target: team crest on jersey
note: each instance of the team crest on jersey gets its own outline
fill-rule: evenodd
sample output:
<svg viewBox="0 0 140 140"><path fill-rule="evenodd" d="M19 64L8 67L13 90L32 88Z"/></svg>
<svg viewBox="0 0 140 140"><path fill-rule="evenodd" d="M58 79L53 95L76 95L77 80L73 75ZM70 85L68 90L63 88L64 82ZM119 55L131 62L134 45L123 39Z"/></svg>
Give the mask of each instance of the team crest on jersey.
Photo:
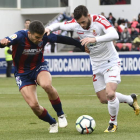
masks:
<svg viewBox="0 0 140 140"><path fill-rule="evenodd" d="M42 47L43 43L43 41L42 41L37 45L40 47Z"/></svg>
<svg viewBox="0 0 140 140"><path fill-rule="evenodd" d="M8 37L12 40L13 40L17 38L17 34L14 34Z"/></svg>
<svg viewBox="0 0 140 140"><path fill-rule="evenodd" d="M93 29L93 35L96 36L97 34L95 29Z"/></svg>

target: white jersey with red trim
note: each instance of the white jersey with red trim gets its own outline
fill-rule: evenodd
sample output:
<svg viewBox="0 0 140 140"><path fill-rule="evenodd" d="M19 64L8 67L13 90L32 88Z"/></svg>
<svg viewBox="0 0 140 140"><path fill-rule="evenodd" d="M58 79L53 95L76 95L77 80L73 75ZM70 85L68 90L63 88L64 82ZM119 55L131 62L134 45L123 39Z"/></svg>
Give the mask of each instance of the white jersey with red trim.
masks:
<svg viewBox="0 0 140 140"><path fill-rule="evenodd" d="M112 41L116 39L118 39L118 34L115 29L111 25L106 18L100 15L91 15L91 24L89 28L89 29L86 30L81 27L76 21L75 19L61 23L59 23L53 24L47 27L48 28L52 31L62 29L60 30L65 30L69 31L71 30L75 31L78 35L80 39L86 38L87 37L96 38L96 43L92 43L88 44L88 47L90 51L90 56L92 68L92 70L98 69L98 67L107 62L109 62L113 61L118 62L119 60L118 54L114 46Z"/></svg>

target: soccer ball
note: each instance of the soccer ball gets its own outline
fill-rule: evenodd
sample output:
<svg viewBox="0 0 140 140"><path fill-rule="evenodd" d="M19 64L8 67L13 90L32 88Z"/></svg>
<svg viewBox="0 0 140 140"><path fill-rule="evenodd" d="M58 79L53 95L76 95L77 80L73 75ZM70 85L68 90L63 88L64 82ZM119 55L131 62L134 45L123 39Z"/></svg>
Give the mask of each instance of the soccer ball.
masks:
<svg viewBox="0 0 140 140"><path fill-rule="evenodd" d="M90 116L88 115L83 115L79 117L76 121L76 128L79 133L84 134L89 134L93 132L95 130L96 124L95 120Z"/></svg>

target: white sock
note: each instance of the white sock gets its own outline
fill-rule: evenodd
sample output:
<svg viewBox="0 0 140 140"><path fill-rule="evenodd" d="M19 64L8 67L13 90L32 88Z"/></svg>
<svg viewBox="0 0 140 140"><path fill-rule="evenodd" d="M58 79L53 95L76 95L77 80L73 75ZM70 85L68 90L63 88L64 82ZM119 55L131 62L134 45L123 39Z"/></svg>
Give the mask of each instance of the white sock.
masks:
<svg viewBox="0 0 140 140"><path fill-rule="evenodd" d="M127 103L131 105L133 104L133 100L131 96L129 95L124 95L118 92L116 92L116 95L120 103Z"/></svg>
<svg viewBox="0 0 140 140"><path fill-rule="evenodd" d="M109 100L108 103L108 110L110 115L110 119L109 123L114 123L112 124L117 125L117 119L119 108L119 101L117 97L116 96L113 100Z"/></svg>

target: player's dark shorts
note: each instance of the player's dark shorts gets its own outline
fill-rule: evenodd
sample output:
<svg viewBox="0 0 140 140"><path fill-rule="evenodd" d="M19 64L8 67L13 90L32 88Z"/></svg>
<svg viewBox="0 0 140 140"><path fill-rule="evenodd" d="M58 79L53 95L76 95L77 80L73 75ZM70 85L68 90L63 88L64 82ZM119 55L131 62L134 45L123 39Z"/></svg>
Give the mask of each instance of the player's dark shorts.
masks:
<svg viewBox="0 0 140 140"><path fill-rule="evenodd" d="M44 62L42 63L34 69L28 74L27 75L19 74L20 73L16 74L15 73L16 82L19 88L20 91L23 87L31 85L36 85L36 81L38 74L42 71L50 71L48 70L48 66L47 62Z"/></svg>

